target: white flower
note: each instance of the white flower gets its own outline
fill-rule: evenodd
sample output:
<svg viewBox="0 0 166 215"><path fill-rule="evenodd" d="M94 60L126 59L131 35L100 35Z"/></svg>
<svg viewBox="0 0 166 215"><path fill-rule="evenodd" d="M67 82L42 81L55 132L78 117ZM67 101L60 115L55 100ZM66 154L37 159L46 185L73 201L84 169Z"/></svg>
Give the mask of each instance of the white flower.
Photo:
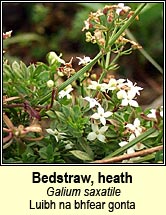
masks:
<svg viewBox="0 0 166 215"><path fill-rule="evenodd" d="M62 136L67 134L65 133L61 133L56 129L53 130L49 128L50 129L46 129L47 133L48 133L54 136L57 142L61 139L64 137Z"/></svg>
<svg viewBox="0 0 166 215"><path fill-rule="evenodd" d="M130 141L135 138L136 135L136 137L139 136L142 132L142 127L140 125L140 120L137 118L135 119L133 124L127 124L125 127L130 129L133 134L134 132L135 136L130 137Z"/></svg>
<svg viewBox="0 0 166 215"><path fill-rule="evenodd" d="M85 20L84 22L85 26L83 27L82 31L87 30L89 30L90 26L90 24L89 20Z"/></svg>
<svg viewBox="0 0 166 215"><path fill-rule="evenodd" d="M99 91L104 92L105 92L107 88L107 84L103 83L99 84L101 83L95 81L91 81L91 85L90 85L86 88Z"/></svg>
<svg viewBox="0 0 166 215"><path fill-rule="evenodd" d="M96 138L102 142L105 142L105 138L104 133L107 131L108 127L109 126L103 126L99 129L98 125L96 124L92 124L92 132L89 133L87 137L88 140L92 141L96 139Z"/></svg>
<svg viewBox="0 0 166 215"><path fill-rule="evenodd" d="M118 9L116 9L116 13L119 15L121 11L128 12L131 8L127 6L124 6L124 3L119 3L118 5Z"/></svg>
<svg viewBox="0 0 166 215"><path fill-rule="evenodd" d="M117 98L120 99L124 99L127 95L127 94L125 90L121 90L117 92Z"/></svg>
<svg viewBox="0 0 166 215"><path fill-rule="evenodd" d="M93 114L91 117L91 118L95 119L99 119L102 124L105 125L106 123L106 119L104 119L112 115L113 113L109 111L105 112L104 113L104 109L100 106L97 108L98 112Z"/></svg>
<svg viewBox="0 0 166 215"><path fill-rule="evenodd" d="M92 108L96 106L100 106L100 104L93 98L87 97L83 98L90 103L90 108Z"/></svg>
<svg viewBox="0 0 166 215"><path fill-rule="evenodd" d="M130 80L127 79L127 83L121 83L121 85L120 85L122 89L121 90L117 92L117 97L118 99L122 99L122 101L121 105L124 106L131 105L129 106L137 107L139 106L137 102L137 101L134 100L134 98L136 95L140 95L140 90L142 90L144 89L138 86L136 86L136 82L134 85Z"/></svg>
<svg viewBox="0 0 166 215"><path fill-rule="evenodd" d="M112 90L119 89L120 86L121 88L121 84L125 81L125 79L121 79L117 80L113 78L112 77L109 81L108 85L107 83L107 88L108 90Z"/></svg>
<svg viewBox="0 0 166 215"><path fill-rule="evenodd" d="M134 107L138 107L138 105L137 101L133 100L133 96L136 96L132 94L134 93L131 91L127 93L125 90L121 90L117 92L117 97L118 99L122 99L121 105L124 106L130 105L130 106Z"/></svg>
<svg viewBox="0 0 166 215"><path fill-rule="evenodd" d="M65 89L59 92L59 98L62 98L66 96L68 100L69 99L71 98L71 97L70 93L73 89L71 85L68 85Z"/></svg>
<svg viewBox="0 0 166 215"><path fill-rule="evenodd" d="M118 144L122 147L124 146L133 140L141 134L143 129L142 128L140 125L140 120L137 118L135 119L133 124L127 124L125 127L131 130L132 134L130 136L128 141L123 141ZM130 154L135 152L136 151L141 150L146 147L141 143L138 143L133 146L127 149L127 154ZM132 158L128 160L124 160L123 163L126 162L124 163L133 162L134 160L136 161L139 157L135 158Z"/></svg>
<svg viewBox="0 0 166 215"><path fill-rule="evenodd" d="M48 88L52 88L54 85L54 81L53 80L49 80L48 82L47 80L47 86Z"/></svg>
<svg viewBox="0 0 166 215"><path fill-rule="evenodd" d="M140 92L139 91L144 89L138 86L137 87L135 82L133 86L133 83L129 80L127 78L127 83L124 85L127 85L129 88L128 93L132 94L133 95L133 99L137 93L137 95L140 95Z"/></svg>
<svg viewBox="0 0 166 215"><path fill-rule="evenodd" d="M147 115L149 118L153 118L156 119L156 109L151 109L149 114ZM163 106L161 106L160 109L160 115L163 119Z"/></svg>
<svg viewBox="0 0 166 215"><path fill-rule="evenodd" d="M156 109L151 109L149 114L147 115L149 118L153 118L156 119Z"/></svg>
<svg viewBox="0 0 166 215"><path fill-rule="evenodd" d="M51 65L55 63L56 62L58 62L65 65L65 61L64 60L59 57L61 56L59 56L54 52L52 51L47 54L47 58L49 62Z"/></svg>
<svg viewBox="0 0 166 215"><path fill-rule="evenodd" d="M86 65L90 62L91 62L90 56L89 58L88 56L86 57L84 56L83 58L77 57L76 58L80 60L78 64L79 65Z"/></svg>
<svg viewBox="0 0 166 215"><path fill-rule="evenodd" d="M108 90L115 90L117 85L117 83L116 79L112 78L109 80L108 86Z"/></svg>
<svg viewBox="0 0 166 215"><path fill-rule="evenodd" d="M127 149L127 154L130 154L135 152L134 148L132 147L131 147ZM129 143L127 141L123 141L118 144L122 147L126 145L127 144Z"/></svg>
<svg viewBox="0 0 166 215"><path fill-rule="evenodd" d="M160 109L160 115L163 119L163 106L161 106Z"/></svg>

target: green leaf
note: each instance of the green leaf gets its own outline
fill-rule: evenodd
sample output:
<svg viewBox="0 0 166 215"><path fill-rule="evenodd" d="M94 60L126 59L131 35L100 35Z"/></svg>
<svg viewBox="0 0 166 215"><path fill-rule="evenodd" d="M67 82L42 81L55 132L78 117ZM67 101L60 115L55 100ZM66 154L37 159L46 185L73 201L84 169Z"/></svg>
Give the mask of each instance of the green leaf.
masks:
<svg viewBox="0 0 166 215"><path fill-rule="evenodd" d="M66 117L66 118L70 116L71 114L70 115L71 110L72 109L68 107L63 105L62 110L62 111Z"/></svg>
<svg viewBox="0 0 166 215"><path fill-rule="evenodd" d="M155 132L148 136L146 136L148 137L144 139L144 141L148 139L152 138L156 137L155 138L159 135L159 131L157 129Z"/></svg>
<svg viewBox="0 0 166 215"><path fill-rule="evenodd" d="M63 121L61 122L66 121L66 117L65 116L62 112L58 111L55 111L55 113L59 120Z"/></svg>
<svg viewBox="0 0 166 215"><path fill-rule="evenodd" d="M20 67L19 63L15 61L12 63L12 68L14 72L14 76L16 77L16 75L18 79L23 79L23 75L21 70Z"/></svg>
<svg viewBox="0 0 166 215"><path fill-rule="evenodd" d="M163 154L163 150L161 151L156 152L155 159L155 163L159 163L163 162L164 155Z"/></svg>
<svg viewBox="0 0 166 215"><path fill-rule="evenodd" d="M53 111L49 110L47 111L46 112L46 113L50 118L55 119L58 117L56 115Z"/></svg>
<svg viewBox="0 0 166 215"><path fill-rule="evenodd" d="M116 130L113 130L109 129L106 133L106 137L113 138L117 138L117 132L114 131Z"/></svg>
<svg viewBox="0 0 166 215"><path fill-rule="evenodd" d="M10 77L11 79L14 78L14 74L13 74L10 66L6 64L4 64L3 67L3 78L7 78L6 79L7 81ZM5 77L5 76L6 76L7 77Z"/></svg>
<svg viewBox="0 0 166 215"><path fill-rule="evenodd" d="M69 152L74 155L76 157L84 161L92 161L93 159L85 152L78 150L73 150Z"/></svg>
<svg viewBox="0 0 166 215"><path fill-rule="evenodd" d="M46 150L47 152L47 147L44 147L40 149L39 152L40 157L46 160L47 158L47 154Z"/></svg>
<svg viewBox="0 0 166 215"><path fill-rule="evenodd" d="M46 82L49 78L49 72L47 71L42 71L38 76L38 80L45 81Z"/></svg>
<svg viewBox="0 0 166 215"><path fill-rule="evenodd" d="M155 154L153 153L154 154L147 155L138 159L137 159L134 161L133 159L133 163L145 163L146 161L146 163L151 160L155 158Z"/></svg>
<svg viewBox="0 0 166 215"><path fill-rule="evenodd" d="M17 91L19 94L28 95L30 91L29 90L29 89L24 86L20 85L19 87L18 83L16 86L15 84L15 87Z"/></svg>
<svg viewBox="0 0 166 215"><path fill-rule="evenodd" d="M25 64L21 61L20 62L20 68L22 72L25 79L29 79L30 76L29 75L28 69Z"/></svg>
<svg viewBox="0 0 166 215"><path fill-rule="evenodd" d="M48 162L52 161L53 159L53 148L51 144L50 144L46 147L44 147L39 150L39 153L40 157Z"/></svg>
<svg viewBox="0 0 166 215"><path fill-rule="evenodd" d="M35 68L37 69L34 69L32 74L31 75L31 79L34 78L32 79L37 78L38 78L38 77L40 74L41 73L45 70L43 66L44 65L39 65Z"/></svg>
<svg viewBox="0 0 166 215"><path fill-rule="evenodd" d="M47 155L47 159L50 160L53 156L53 147L50 143L47 147L47 151L46 149Z"/></svg>
<svg viewBox="0 0 166 215"><path fill-rule="evenodd" d="M34 154L33 150L28 146L24 153L22 155L22 159L23 163L34 163L37 156L35 155Z"/></svg>
<svg viewBox="0 0 166 215"><path fill-rule="evenodd" d="M87 143L87 140L86 142L84 138L80 138L78 141L83 150L87 152L86 153L90 156L88 157L91 157L93 161L94 158L94 154L90 146L89 147L89 143Z"/></svg>

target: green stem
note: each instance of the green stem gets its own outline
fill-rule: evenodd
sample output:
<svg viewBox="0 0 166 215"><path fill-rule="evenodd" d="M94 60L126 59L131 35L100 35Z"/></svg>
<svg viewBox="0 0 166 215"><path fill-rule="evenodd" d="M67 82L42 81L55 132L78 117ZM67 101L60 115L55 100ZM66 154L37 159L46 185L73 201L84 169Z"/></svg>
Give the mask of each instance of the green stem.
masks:
<svg viewBox="0 0 166 215"><path fill-rule="evenodd" d="M111 51L109 51L106 56L106 61L105 66L106 70L109 65L111 53Z"/></svg>
<svg viewBox="0 0 166 215"><path fill-rule="evenodd" d="M115 35L118 28L118 26L116 24L115 27L113 31L111 36L110 37L109 41L108 39L108 45L110 40L111 42L111 40L114 36Z"/></svg>
<svg viewBox="0 0 166 215"><path fill-rule="evenodd" d="M135 18L145 6L146 4L147 3L142 3L136 10L135 12L126 22L119 30L118 32L113 35L115 36L111 36L110 41L109 39L108 46L110 46L111 47L119 37L132 23L135 19ZM106 74L106 70L104 68L103 74L102 72L101 76L99 80L99 83L101 83ZM107 55L106 59L106 64L104 65L107 65L108 61L108 58L107 58L109 55ZM110 53L110 49L108 53L109 54ZM108 67L104 67L106 68Z"/></svg>
<svg viewBox="0 0 166 215"><path fill-rule="evenodd" d="M102 55L102 54L100 51L96 56L91 62L81 69L75 74L59 86L57 90L58 90L58 92L64 89L65 88L74 81L76 80L86 72L91 69L91 68L98 60ZM42 104L48 100L51 96L52 91L51 93L50 91L47 95L40 100L39 100L37 104Z"/></svg>
<svg viewBox="0 0 166 215"><path fill-rule="evenodd" d="M156 130L155 128L151 128L149 129L145 132L140 135L133 140L129 142L129 143L122 147L118 149L109 155L104 158L105 159L107 159L118 155L123 153L124 151L138 143L150 135L156 131Z"/></svg>
<svg viewBox="0 0 166 215"><path fill-rule="evenodd" d="M114 36L110 38L109 44L111 47L114 43L119 37L132 23L135 19L135 18L145 6L147 3L142 3L136 10L135 12L128 20L120 29Z"/></svg>
<svg viewBox="0 0 166 215"><path fill-rule="evenodd" d="M113 65L121 55L123 53L119 52L118 53L112 61L111 64Z"/></svg>
<svg viewBox="0 0 166 215"><path fill-rule="evenodd" d="M99 83L102 83L103 80L106 75L107 71L107 67L109 66L110 59L111 51L109 51L106 56L106 61L105 62L104 69L99 79Z"/></svg>

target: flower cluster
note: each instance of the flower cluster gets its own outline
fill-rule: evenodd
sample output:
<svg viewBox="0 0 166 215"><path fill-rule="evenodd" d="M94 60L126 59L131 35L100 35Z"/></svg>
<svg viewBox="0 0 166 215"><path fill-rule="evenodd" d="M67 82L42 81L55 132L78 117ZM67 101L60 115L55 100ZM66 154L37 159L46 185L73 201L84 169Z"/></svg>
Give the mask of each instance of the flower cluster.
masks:
<svg viewBox="0 0 166 215"><path fill-rule="evenodd" d="M124 6L123 2L118 4L119 5L106 5L103 10L100 9L93 13L91 12L87 20L84 21L85 26L83 27L82 31L87 31L86 34L86 40L87 42L96 43L102 48L106 46L107 40L106 35L105 37L105 32L109 33L113 35L115 33L115 29L117 29L125 23L133 14L133 12L129 6ZM121 51L122 51L122 49L126 43L131 43L131 49L129 49L130 52L132 48L133 49L138 49L142 48L141 46L134 41L127 39L124 37L125 33L124 33L116 40L115 44L117 44L115 51L115 53ZM107 24L103 25L103 20L106 20ZM92 34L91 30L92 31L94 32ZM109 24L112 23L112 25Z"/></svg>
<svg viewBox="0 0 166 215"><path fill-rule="evenodd" d="M132 124L130 123L125 126L126 130L125 133L129 133L129 136L128 141L121 141L119 144L120 147L122 147L129 143L129 142L133 140L137 137L143 132L145 128L140 125L140 121L137 117ZM139 142L138 143L131 147L127 149L126 153L129 154L135 153L135 152L143 149L146 148L145 145ZM134 161L138 161L136 160L140 158L138 157L136 158L132 158L128 160L124 160L123 163L125 162L126 163L132 163Z"/></svg>
<svg viewBox="0 0 166 215"><path fill-rule="evenodd" d="M121 147L127 144L134 139L140 135L144 130L144 129L140 124L140 120L137 118L136 118L133 123L133 124L130 123L125 126L126 129L125 134L126 132L130 134L128 141L123 141L118 144L121 146ZM144 148L144 145L140 143L137 144L127 150L127 154L129 154L135 152L135 150L140 150Z"/></svg>
<svg viewBox="0 0 166 215"><path fill-rule="evenodd" d="M112 92L116 94L117 98L120 102L120 106L125 106L138 107L138 103L134 100L136 96L136 95L140 95L139 91L144 89L136 85L136 83L133 84L130 80L120 79L116 80L115 78L111 78L108 83L100 83L96 81L91 81L91 84L86 88L88 89L98 91L106 94L107 93ZM108 126L106 126L106 119L112 116L114 112L110 111L105 111L101 104L93 98L87 97L83 98L90 103L90 108L95 108L93 107L97 106L97 112L93 113L90 118L95 120L95 123L99 123L97 124L92 124L92 132L90 132L87 138L87 139L91 141L97 138L99 140L105 143L104 132L106 132L108 128ZM135 130L137 129L132 128L131 130L135 131L136 133L135 137L136 136L138 136L138 131L140 131L140 129ZM138 122L137 118L135 122L134 121L134 126L137 126ZM99 130L98 125L100 122L103 126ZM130 136L129 140L130 142L133 137L134 133L132 133L131 138ZM131 124L127 125L130 127L131 129Z"/></svg>
<svg viewBox="0 0 166 215"><path fill-rule="evenodd" d="M121 100L121 106L125 106L129 105L133 107L138 107L138 105L137 101L134 100L136 96L136 95L140 95L140 90L143 90L143 88L136 85L136 83L133 84L130 80L127 79L126 83L125 80L126 79L121 79L117 80L113 78L111 78L108 83L109 84L104 83L100 83L95 81L91 81L91 84L88 86L88 90L89 89L95 90L103 92L115 91L118 99Z"/></svg>
<svg viewBox="0 0 166 215"><path fill-rule="evenodd" d="M97 102L94 98L86 97L84 99L89 102L90 106L90 108L95 108L93 107L97 106L97 112L96 112L90 116L90 118L95 120L99 120L99 124L101 123L103 125L100 129L98 126L97 122L91 124L92 128L92 132L89 133L87 137L88 140L92 141L96 139L96 138L102 142L105 142L105 139L104 132L106 132L108 128L109 127L104 125L106 125L106 118L110 117L113 113L109 111L105 111L102 107L99 102Z"/></svg>

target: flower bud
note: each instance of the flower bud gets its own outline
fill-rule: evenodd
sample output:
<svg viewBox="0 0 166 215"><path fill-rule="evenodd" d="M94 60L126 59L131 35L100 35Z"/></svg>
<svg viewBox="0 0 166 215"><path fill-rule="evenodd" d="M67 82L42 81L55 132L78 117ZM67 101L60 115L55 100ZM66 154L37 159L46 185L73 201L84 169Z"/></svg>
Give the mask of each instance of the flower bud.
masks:
<svg viewBox="0 0 166 215"><path fill-rule="evenodd" d="M91 76L91 80L95 80L93 81L97 80L97 75L96 74L92 74Z"/></svg>
<svg viewBox="0 0 166 215"><path fill-rule="evenodd" d="M47 82L47 86L48 88L52 88L54 85L54 81L50 80L48 81Z"/></svg>
<svg viewBox="0 0 166 215"><path fill-rule="evenodd" d="M90 42L92 37L91 33L89 31L87 32L86 32L85 36L86 34L86 42Z"/></svg>
<svg viewBox="0 0 166 215"><path fill-rule="evenodd" d="M52 65L57 62L58 64L58 62L62 64L65 64L65 61L58 56L57 55L55 52L52 51L47 54L47 59L49 64Z"/></svg>

